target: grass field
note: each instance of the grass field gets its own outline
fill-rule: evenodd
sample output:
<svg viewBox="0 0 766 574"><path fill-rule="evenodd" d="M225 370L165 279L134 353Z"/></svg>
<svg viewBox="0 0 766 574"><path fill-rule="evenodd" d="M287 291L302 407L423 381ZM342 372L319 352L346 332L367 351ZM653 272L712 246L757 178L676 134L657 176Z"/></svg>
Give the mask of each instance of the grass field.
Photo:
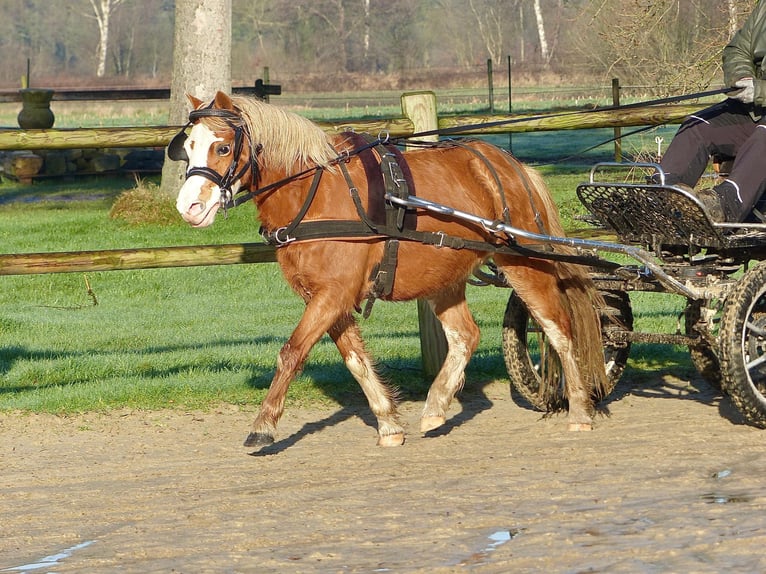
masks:
<svg viewBox="0 0 766 574"><path fill-rule="evenodd" d="M0 409L64 413L119 408L210 408L222 402L257 406L271 379L277 353L301 315L302 303L288 290L276 264L248 265L152 270L0 277ZM253 205L242 205L208 229L196 230L179 221L171 225L133 225L108 217L115 196L134 185L130 180L94 179L20 186L7 182L0 186L0 237L3 253L40 252L258 241ZM416 304L378 304L362 327L369 347L388 377L402 389L403 397L423 400L428 384L421 371ZM495 287L470 287L469 300L482 331L482 343L468 370L469 389L489 380L507 380L500 348L502 316L509 292ZM304 372L292 386L288 400L293 403L327 401L344 402L363 398L331 342L325 338L314 350ZM657 368L693 370L684 350L668 347L636 346L626 376L639 379ZM633 299L638 329L673 331L682 301L638 295ZM580 208L572 192L584 175L577 169L545 169L546 177L569 225Z"/></svg>

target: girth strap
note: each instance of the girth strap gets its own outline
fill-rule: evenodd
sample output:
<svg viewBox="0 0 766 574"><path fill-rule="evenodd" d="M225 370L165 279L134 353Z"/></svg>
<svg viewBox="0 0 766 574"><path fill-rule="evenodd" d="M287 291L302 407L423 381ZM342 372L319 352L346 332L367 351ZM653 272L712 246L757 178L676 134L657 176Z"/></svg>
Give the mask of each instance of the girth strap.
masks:
<svg viewBox="0 0 766 574"><path fill-rule="evenodd" d="M374 267L369 278L372 282L363 313L363 318L368 318L371 312L375 300L392 294L398 258L399 239L388 239L385 241L383 253L380 263Z"/></svg>

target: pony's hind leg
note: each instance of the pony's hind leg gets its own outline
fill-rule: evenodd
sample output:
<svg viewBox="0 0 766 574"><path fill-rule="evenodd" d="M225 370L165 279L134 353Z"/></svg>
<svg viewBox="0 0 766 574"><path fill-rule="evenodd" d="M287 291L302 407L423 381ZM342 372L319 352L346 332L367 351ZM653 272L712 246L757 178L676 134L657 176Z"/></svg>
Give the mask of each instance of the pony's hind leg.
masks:
<svg viewBox="0 0 766 574"><path fill-rule="evenodd" d="M582 271L571 265L529 259L523 260L509 258L513 264L501 257L495 257L506 278L524 302L531 315L545 332L551 345L556 351L562 364L569 407L569 430L591 430L594 411L593 389L602 382L605 376L599 319L594 305L595 301L592 285Z"/></svg>
<svg viewBox="0 0 766 574"><path fill-rule="evenodd" d="M364 345L358 325L351 314L345 314L329 329L328 333L334 341L342 356L347 367L361 387L378 422L378 446L399 446L403 444L405 437L404 430L399 421L396 405L395 394L387 385L382 382L377 374L371 358Z"/></svg>
<svg viewBox="0 0 766 574"><path fill-rule="evenodd" d="M421 432L427 432L435 429L444 424L449 406L456 393L462 388L465 378L465 368L478 345L480 333L467 305L465 297L465 284L457 285L429 300L430 305L442 325L448 344L448 351L441 369L430 387L421 420Z"/></svg>

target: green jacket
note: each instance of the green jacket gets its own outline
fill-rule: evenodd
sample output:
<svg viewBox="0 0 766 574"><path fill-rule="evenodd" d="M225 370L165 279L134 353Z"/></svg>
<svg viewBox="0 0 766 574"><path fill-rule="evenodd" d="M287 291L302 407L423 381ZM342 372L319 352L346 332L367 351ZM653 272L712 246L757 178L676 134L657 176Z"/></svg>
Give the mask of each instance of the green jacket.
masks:
<svg viewBox="0 0 766 574"><path fill-rule="evenodd" d="M726 86L733 87L735 82L746 77L754 77L754 103L756 107L766 106L766 1L759 1L741 28L733 37L723 51L723 63L724 81Z"/></svg>

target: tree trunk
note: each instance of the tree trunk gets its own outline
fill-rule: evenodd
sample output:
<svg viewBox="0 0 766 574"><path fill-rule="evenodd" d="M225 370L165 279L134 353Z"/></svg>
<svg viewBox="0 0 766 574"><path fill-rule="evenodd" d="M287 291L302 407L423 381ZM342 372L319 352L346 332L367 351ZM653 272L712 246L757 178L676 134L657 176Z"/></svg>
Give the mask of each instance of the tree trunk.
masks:
<svg viewBox="0 0 766 574"><path fill-rule="evenodd" d="M364 27L363 50L363 64L366 72L370 72L374 71L373 67L370 64L370 37L371 33L370 18L370 0L364 0Z"/></svg>
<svg viewBox="0 0 766 574"><path fill-rule="evenodd" d="M542 57L544 65L548 65L550 61L549 49L545 33L543 16L540 4L540 0L534 0L534 10L536 18L538 35L540 43Z"/></svg>
<svg viewBox="0 0 766 574"><path fill-rule="evenodd" d="M519 63L526 63L525 44L524 31L525 29L523 4L521 2L518 7L519 11L519 27L518 25L519 33Z"/></svg>
<svg viewBox="0 0 766 574"><path fill-rule="evenodd" d="M231 24L232 0L176 0L173 67L170 102L169 125L185 125L189 110L186 95L190 94L204 100L211 99L217 91L231 92ZM160 192L170 197L175 197L185 178L186 163L169 160L166 156L163 168Z"/></svg>
<svg viewBox="0 0 766 574"><path fill-rule="evenodd" d="M111 10L123 1L121 0L90 0L91 5L95 14L99 30L99 40L97 52L97 77L103 77L105 74L105 69L108 50L108 40Z"/></svg>

